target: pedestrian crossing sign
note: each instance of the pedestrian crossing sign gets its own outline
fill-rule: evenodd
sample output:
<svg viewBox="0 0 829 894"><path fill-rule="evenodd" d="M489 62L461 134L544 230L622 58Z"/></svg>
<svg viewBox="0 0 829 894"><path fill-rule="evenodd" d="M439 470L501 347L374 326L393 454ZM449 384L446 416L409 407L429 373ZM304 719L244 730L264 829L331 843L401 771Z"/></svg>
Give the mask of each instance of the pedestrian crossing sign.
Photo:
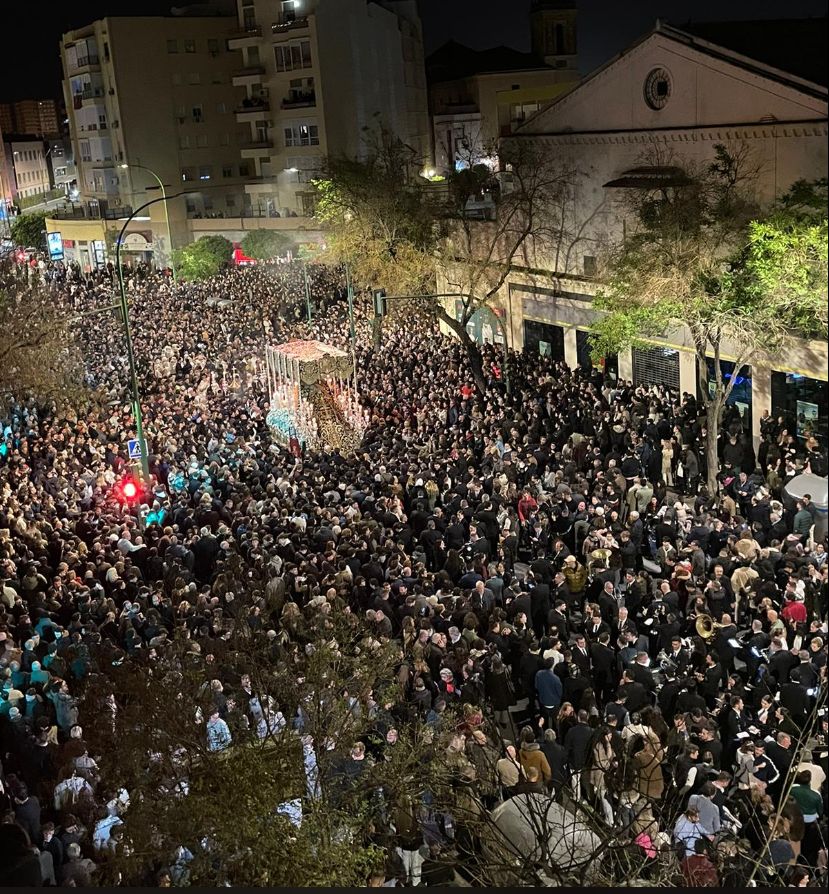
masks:
<svg viewBox="0 0 829 894"><path fill-rule="evenodd" d="M130 460L141 459L145 454L145 449L146 443L144 440L132 439L128 441L128 455Z"/></svg>

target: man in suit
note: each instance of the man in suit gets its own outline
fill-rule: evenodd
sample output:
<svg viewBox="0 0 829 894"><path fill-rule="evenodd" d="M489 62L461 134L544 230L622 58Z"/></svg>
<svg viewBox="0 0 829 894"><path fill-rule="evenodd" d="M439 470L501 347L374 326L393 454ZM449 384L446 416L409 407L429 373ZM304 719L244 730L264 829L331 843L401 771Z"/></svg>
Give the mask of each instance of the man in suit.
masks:
<svg viewBox="0 0 829 894"><path fill-rule="evenodd" d="M610 646L610 635L606 631L599 635L598 641L591 644L590 649L590 658L593 671L594 690L599 703L603 705L611 700L615 687L615 676L616 654Z"/></svg>
<svg viewBox="0 0 829 894"><path fill-rule="evenodd" d="M682 642L680 637L676 635L672 637L669 651L667 653L671 661L675 664L677 673L682 674L688 666L690 662L690 655L688 651L682 647Z"/></svg>
<svg viewBox="0 0 829 894"><path fill-rule="evenodd" d="M575 643L571 648L572 661L579 669L582 675L589 677L591 676L591 660L585 636L582 634L578 634Z"/></svg>
<svg viewBox="0 0 829 894"><path fill-rule="evenodd" d="M634 680L642 685L648 693L654 693L656 689L656 684L652 673L648 666L648 654L643 651L639 651L634 662L630 668L632 672Z"/></svg>
<svg viewBox="0 0 829 894"><path fill-rule="evenodd" d="M747 730L748 722L744 714L744 702L739 696L731 696L728 705L721 713L719 719L722 748L722 760L725 766L729 767L733 765L740 742L738 735Z"/></svg>
<svg viewBox="0 0 829 894"><path fill-rule="evenodd" d="M569 621L567 615L567 604L565 599L557 599L554 608L548 613L548 629L553 626L557 629L560 640L564 643L569 642Z"/></svg>
<svg viewBox="0 0 829 894"><path fill-rule="evenodd" d="M573 791L578 799L580 796L580 784L582 772L590 760L590 747L593 737L593 730L588 724L588 713L584 710L578 710L576 725L570 728L566 734L563 744L567 753L567 760L571 773Z"/></svg>
<svg viewBox="0 0 829 894"><path fill-rule="evenodd" d="M625 698L625 706L630 714L640 711L646 706L650 704L646 689L643 685L635 680L632 669L625 669L623 673L620 685L617 693Z"/></svg>

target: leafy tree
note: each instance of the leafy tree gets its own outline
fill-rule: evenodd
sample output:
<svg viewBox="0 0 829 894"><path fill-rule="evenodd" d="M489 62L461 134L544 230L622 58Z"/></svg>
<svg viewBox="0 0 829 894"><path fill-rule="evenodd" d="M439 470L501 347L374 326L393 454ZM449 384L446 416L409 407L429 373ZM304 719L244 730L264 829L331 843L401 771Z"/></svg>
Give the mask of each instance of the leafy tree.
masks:
<svg viewBox="0 0 829 894"><path fill-rule="evenodd" d="M241 241L241 247L246 256L258 260L268 260L284 254L293 244L293 240L285 234L278 231L263 229L257 229L247 233Z"/></svg>
<svg viewBox="0 0 829 894"><path fill-rule="evenodd" d="M11 221L11 237L20 247L30 247L45 251L47 247L45 232L46 228L45 221L48 214L44 211L20 214Z"/></svg>
<svg viewBox="0 0 829 894"><path fill-rule="evenodd" d="M452 175L445 184L431 185L412 174L415 160L407 148L384 133L364 160L331 159L327 179L314 182L318 193L317 215L326 229L329 257L349 263L358 285L384 287L389 294L421 294L424 306L459 338L467 351L478 390L486 388L479 348L467 331L467 324L478 311L488 307L508 276L512 264L536 233L540 237L550 219L558 219L560 207L571 189L575 174L527 144L514 144L507 157L512 169L512 189L500 191L496 178L483 165ZM446 310L445 295L437 295L437 270L449 284L445 291L457 294L463 308L459 317ZM470 208L470 200L490 198L487 218L482 220L478 207Z"/></svg>
<svg viewBox="0 0 829 894"><path fill-rule="evenodd" d="M604 260L604 283L594 305L606 314L592 328L593 355L601 357L629 346L646 345L648 338L685 326L692 336L707 427L707 482L711 494L717 491L719 429L724 408L740 373L762 355L780 354L796 338L826 337L827 262L826 181L795 184L787 195L770 209L760 209L752 200L753 172L746 152L717 145L712 163L696 171L677 172L670 186L633 194L630 208L635 224ZM733 376L724 379L720 362L724 351L735 357ZM713 356L714 380L709 392L708 355Z"/></svg>
<svg viewBox="0 0 829 894"><path fill-rule="evenodd" d="M180 278L184 280L202 280L214 275L230 262L233 250L233 244L223 236L205 236L183 248L175 250L174 256L176 269Z"/></svg>
<svg viewBox="0 0 829 894"><path fill-rule="evenodd" d="M36 284L32 287L19 278L19 272L6 262L0 265L0 393L22 400L33 397L42 402L53 400L62 403L78 398L81 394L83 377L80 362L80 356L71 328L71 321L55 305L54 300Z"/></svg>
<svg viewBox="0 0 829 894"><path fill-rule="evenodd" d="M317 887L363 886L372 869L383 863L388 817L398 800L428 788L438 792L444 765L430 759L436 738L423 723L400 725L396 744L388 746L384 735L401 703L398 644L375 639L356 617L338 606L337 612L317 613L313 607L298 617L293 641L284 628L274 637L230 622L218 634L213 655L198 653L185 637L154 647L158 659L118 664L121 653L98 656L107 672L93 675L85 697L87 714L105 718L90 734L90 750L99 755L103 786L128 790L130 802L124 817L124 843L108 867L129 885L152 879L162 866L173 866L190 885L222 886ZM227 714L233 740L227 747L210 751L206 727L217 697L213 679L233 680ZM360 774L350 757L356 741L364 741L370 754ZM241 687L242 675L249 676L252 700Z"/></svg>

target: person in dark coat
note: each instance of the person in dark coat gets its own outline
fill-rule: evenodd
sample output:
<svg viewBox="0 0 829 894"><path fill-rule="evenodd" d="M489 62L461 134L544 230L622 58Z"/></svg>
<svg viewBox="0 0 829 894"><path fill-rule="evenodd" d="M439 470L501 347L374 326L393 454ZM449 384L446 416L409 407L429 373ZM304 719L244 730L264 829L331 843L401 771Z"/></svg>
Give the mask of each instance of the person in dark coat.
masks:
<svg viewBox="0 0 829 894"><path fill-rule="evenodd" d="M593 730L588 724L588 715L586 711L579 709L576 725L570 728L567 733L563 744L567 754L567 762L571 771L573 788L578 796L581 772L587 766L590 755L591 744L593 737Z"/></svg>
<svg viewBox="0 0 829 894"><path fill-rule="evenodd" d="M33 848L28 835L24 829L16 823L2 823L0 827L0 887L14 887L18 888L41 887L43 882L39 857Z"/></svg>
<svg viewBox="0 0 829 894"><path fill-rule="evenodd" d="M554 797L565 786L569 778L567 767L567 751L565 747L557 742L555 732L551 727L543 730L538 741L542 752L547 759L552 775L550 786Z"/></svg>
<svg viewBox="0 0 829 894"><path fill-rule="evenodd" d="M485 673L485 692L496 718L500 723L509 724L509 710L516 702L511 682L509 678L508 670L499 657L495 655L492 659Z"/></svg>

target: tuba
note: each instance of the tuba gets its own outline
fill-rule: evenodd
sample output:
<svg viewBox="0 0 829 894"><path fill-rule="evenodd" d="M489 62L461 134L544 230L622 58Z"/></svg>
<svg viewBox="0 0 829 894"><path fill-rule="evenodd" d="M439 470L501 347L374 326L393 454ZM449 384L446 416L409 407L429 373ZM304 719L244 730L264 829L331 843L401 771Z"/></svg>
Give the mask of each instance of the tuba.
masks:
<svg viewBox="0 0 829 894"><path fill-rule="evenodd" d="M708 614L700 614L697 618L695 624L697 634L703 639L707 641L711 639L715 634L723 625L714 621L712 617Z"/></svg>

